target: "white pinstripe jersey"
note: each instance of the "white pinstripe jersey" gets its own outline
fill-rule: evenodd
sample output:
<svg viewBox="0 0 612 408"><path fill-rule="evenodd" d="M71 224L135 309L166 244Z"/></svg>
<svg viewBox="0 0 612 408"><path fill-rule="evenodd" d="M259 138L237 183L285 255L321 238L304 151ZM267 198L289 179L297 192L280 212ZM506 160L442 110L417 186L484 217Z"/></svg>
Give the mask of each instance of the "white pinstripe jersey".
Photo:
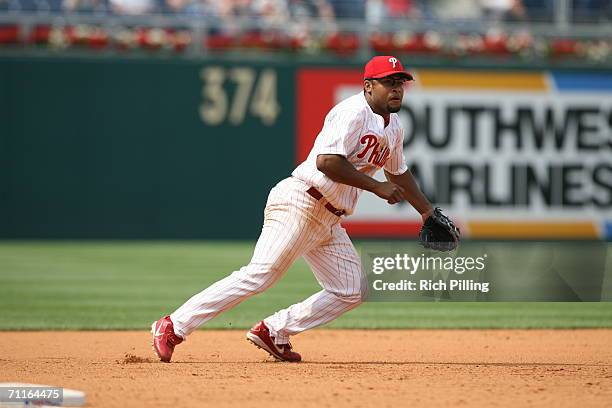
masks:
<svg viewBox="0 0 612 408"><path fill-rule="evenodd" d="M385 128L383 117L374 113L368 104L363 92L343 100L331 109L325 119L323 127L316 139L308 158L293 171L293 176L318 189L329 202L336 208L345 210L347 214L352 214L362 190L358 188L333 181L316 168L316 156L323 154L335 154L344 156L359 171L369 176L373 176L382 167L391 174L398 175L408 171L403 152L403 132L398 115L394 113L390 114L389 124Z"/></svg>

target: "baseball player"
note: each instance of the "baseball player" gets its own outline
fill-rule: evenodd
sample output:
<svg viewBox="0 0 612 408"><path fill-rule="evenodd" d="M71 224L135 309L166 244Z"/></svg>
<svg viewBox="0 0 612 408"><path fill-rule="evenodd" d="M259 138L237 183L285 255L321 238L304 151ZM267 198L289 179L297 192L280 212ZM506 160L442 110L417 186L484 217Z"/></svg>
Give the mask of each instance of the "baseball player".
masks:
<svg viewBox="0 0 612 408"><path fill-rule="evenodd" d="M298 362L302 357L291 348L290 337L333 320L362 303L367 284L363 275L359 256L341 223L343 216L352 214L362 190L371 192L392 205L406 199L430 224L436 224L432 218L437 215L437 221L450 222L439 210L435 210L421 191L407 167L403 152L403 131L397 113L401 108L405 82L414 80L412 75L405 71L399 59L392 56L376 56L365 65L363 91L342 101L331 109L307 159L293 171L291 176L278 183L270 192L264 212L264 224L250 263L193 296L173 313L152 324L153 348L162 362L169 362L175 347L198 327L248 298L267 289L279 280L296 259L303 256L323 289L308 298L279 311L259 322L246 333L247 339L280 361ZM381 167L388 181L378 182L372 177ZM423 235L423 241L438 240L429 228Z"/></svg>

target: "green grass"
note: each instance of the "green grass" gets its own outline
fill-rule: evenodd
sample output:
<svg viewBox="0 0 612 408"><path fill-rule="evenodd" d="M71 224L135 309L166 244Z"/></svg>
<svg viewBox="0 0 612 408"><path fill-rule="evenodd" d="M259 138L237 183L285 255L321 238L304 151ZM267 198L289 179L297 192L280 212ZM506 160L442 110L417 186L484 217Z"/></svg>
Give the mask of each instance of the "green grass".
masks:
<svg viewBox="0 0 612 408"><path fill-rule="evenodd" d="M172 242L63 242L59 241L37 242L10 242L0 242L0 330L85 329L147 329L152 321L163 314L171 312L192 295L249 261L254 243ZM541 303L366 303L325 327L344 328L567 328L612 327L612 303ZM300 259L278 284L264 293L252 298L208 323L204 328L246 328L269 314L304 298L320 289L308 267Z"/></svg>

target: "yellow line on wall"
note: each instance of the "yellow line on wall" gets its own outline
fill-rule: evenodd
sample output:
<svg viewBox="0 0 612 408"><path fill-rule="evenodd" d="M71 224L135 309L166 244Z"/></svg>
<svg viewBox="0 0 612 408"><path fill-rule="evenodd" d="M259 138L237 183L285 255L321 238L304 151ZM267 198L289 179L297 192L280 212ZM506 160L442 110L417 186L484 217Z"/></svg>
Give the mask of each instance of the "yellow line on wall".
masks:
<svg viewBox="0 0 612 408"><path fill-rule="evenodd" d="M417 80L421 87L426 88L451 88L482 89L493 89L516 90L522 91L527 90L548 91L548 86L545 74L541 72L503 72L481 71L449 71L427 70L417 70Z"/></svg>
<svg viewBox="0 0 612 408"><path fill-rule="evenodd" d="M558 238L563 239L574 238L578 239L591 238L598 238L599 234L595 225L590 222L568 222L564 223L554 222L533 222L525 223L503 222L469 222L468 226L471 238L498 238L551 239Z"/></svg>

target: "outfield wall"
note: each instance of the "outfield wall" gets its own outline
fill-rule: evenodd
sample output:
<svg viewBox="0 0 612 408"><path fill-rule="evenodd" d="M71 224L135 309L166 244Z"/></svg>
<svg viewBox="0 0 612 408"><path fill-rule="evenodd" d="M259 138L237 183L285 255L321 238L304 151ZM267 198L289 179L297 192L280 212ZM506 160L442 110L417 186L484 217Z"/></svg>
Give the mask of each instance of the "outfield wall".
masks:
<svg viewBox="0 0 612 408"><path fill-rule="evenodd" d="M293 163L294 92L292 67L275 65L206 63L183 60L121 60L3 59L0 63L0 150L2 197L0 204L0 237L123 238L252 238L258 236L268 189L291 171Z"/></svg>
<svg viewBox="0 0 612 408"><path fill-rule="evenodd" d="M328 109L344 97L361 90L360 67L274 62L232 62L220 60L7 58L0 59L0 238L255 238L259 233L267 191L306 155ZM443 69L417 65L415 83L408 91L401 114L405 130L405 155L427 194L459 222L468 236L479 238L612 238L612 116L612 72L566 71L539 69ZM419 216L407 205L390 206L366 192L355 215L344 223L353 236L405 237L416 234Z"/></svg>

